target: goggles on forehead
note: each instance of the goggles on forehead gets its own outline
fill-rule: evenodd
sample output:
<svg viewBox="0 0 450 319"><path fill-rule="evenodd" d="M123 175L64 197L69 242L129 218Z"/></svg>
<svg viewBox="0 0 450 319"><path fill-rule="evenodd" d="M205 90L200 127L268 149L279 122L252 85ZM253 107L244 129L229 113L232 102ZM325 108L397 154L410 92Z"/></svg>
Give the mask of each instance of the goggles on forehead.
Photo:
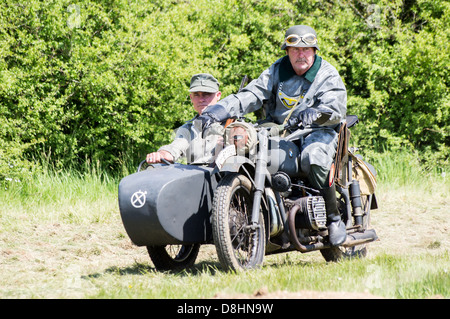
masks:
<svg viewBox="0 0 450 319"><path fill-rule="evenodd" d="M312 46L318 43L317 39L315 35L311 33L309 33L302 36L301 36L293 34L285 38L285 41L286 45L294 46L300 43L301 42L305 43L306 45L310 45Z"/></svg>

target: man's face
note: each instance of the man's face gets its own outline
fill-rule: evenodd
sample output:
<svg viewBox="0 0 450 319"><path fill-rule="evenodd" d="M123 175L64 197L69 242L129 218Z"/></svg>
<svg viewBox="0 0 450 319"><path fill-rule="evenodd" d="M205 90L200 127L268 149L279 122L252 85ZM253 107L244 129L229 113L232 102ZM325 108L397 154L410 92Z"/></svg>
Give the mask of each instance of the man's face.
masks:
<svg viewBox="0 0 450 319"><path fill-rule="evenodd" d="M310 47L287 47L287 53L289 57L292 66L297 75L302 75L313 65L314 61L315 52L314 48Z"/></svg>
<svg viewBox="0 0 450 319"><path fill-rule="evenodd" d="M190 98L194 108L199 114L200 115L207 106L215 104L219 101L221 94L220 90L219 91L214 93L202 92L194 92L190 93Z"/></svg>

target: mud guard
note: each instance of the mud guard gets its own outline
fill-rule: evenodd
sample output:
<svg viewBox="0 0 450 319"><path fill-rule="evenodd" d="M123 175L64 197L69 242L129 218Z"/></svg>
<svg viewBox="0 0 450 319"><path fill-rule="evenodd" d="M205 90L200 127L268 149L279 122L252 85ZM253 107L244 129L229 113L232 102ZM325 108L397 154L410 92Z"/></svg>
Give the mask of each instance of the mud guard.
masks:
<svg viewBox="0 0 450 319"><path fill-rule="evenodd" d="M237 155L238 156L232 156L227 158L221 166L220 171L225 172L239 172L242 166L244 165L254 167L254 163L251 161L246 157Z"/></svg>

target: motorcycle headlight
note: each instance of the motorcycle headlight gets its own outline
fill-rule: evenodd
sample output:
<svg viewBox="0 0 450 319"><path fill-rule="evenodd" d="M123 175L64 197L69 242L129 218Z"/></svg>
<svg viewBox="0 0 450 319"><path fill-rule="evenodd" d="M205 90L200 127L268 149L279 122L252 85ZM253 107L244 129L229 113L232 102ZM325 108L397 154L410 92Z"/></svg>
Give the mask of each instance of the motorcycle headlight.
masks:
<svg viewBox="0 0 450 319"><path fill-rule="evenodd" d="M226 145L235 145L238 154L254 154L255 148L257 141L257 136L256 129L251 124L244 122L232 122L226 129Z"/></svg>

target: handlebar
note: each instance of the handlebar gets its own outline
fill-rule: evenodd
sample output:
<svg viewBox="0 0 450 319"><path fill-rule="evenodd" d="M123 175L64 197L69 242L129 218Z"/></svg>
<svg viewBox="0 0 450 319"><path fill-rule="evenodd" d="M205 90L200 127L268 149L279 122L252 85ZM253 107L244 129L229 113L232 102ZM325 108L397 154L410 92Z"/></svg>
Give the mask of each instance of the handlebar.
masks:
<svg viewBox="0 0 450 319"><path fill-rule="evenodd" d="M290 118L284 126L283 128L285 129L296 128L302 128L303 126L299 119L296 117L292 118Z"/></svg>
<svg viewBox="0 0 450 319"><path fill-rule="evenodd" d="M140 172L142 169L143 165L147 164L147 166L143 169L146 169L149 165L153 165L151 164L148 164L146 160L142 160L138 166L137 171L138 172ZM167 160L163 158L161 160L164 164L169 165L173 164ZM154 163L152 164L157 164L158 163Z"/></svg>

